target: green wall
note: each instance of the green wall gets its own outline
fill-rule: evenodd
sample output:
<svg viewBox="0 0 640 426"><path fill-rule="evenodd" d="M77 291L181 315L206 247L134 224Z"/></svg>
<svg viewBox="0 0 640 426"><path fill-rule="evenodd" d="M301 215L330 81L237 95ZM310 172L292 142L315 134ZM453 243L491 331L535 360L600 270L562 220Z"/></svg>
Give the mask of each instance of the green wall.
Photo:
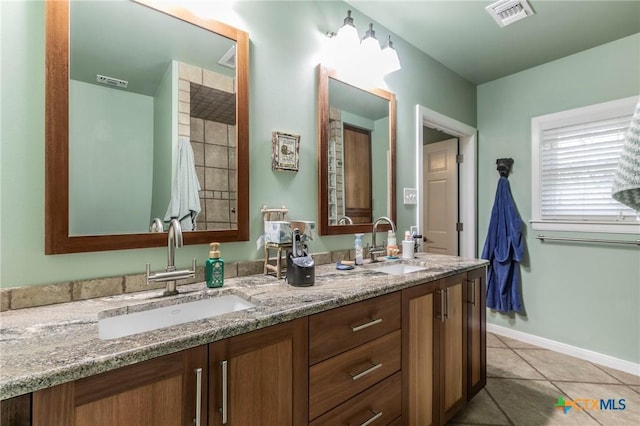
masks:
<svg viewBox="0 0 640 426"><path fill-rule="evenodd" d="M256 250L255 241L262 232L260 206L289 206L292 218L317 220L317 172L316 153L317 131L317 66L327 30L335 31L342 23L347 9L354 9L342 2L276 2L246 1L234 6L251 38L250 55L251 68L250 81L250 242L224 243L221 248L225 260L232 261L261 258L263 252ZM2 2L2 14L0 20L2 109L0 187L2 208L0 220L0 286L9 287L132 273L143 273L146 261L156 270L166 265L166 248L146 249L44 256L44 3L39 1ZM396 94L398 107L397 194L404 187L415 187L415 105L420 104L472 126L476 124L476 87L393 34L403 69L387 77L388 89ZM300 173L275 172L271 170L271 135L273 130L301 134ZM353 235L316 238L309 244L312 252L352 248ZM189 266L192 256L204 260L209 252L206 245L183 247L176 252L176 265ZM414 221L415 210L406 210L399 199L398 206L398 224L400 229L408 228ZM355 23L363 34L369 19L354 10ZM376 24L377 35L384 36L389 31Z"/></svg>
<svg viewBox="0 0 640 426"><path fill-rule="evenodd" d="M478 169L479 233L479 253L483 247L498 178L495 162L497 158L510 157L514 159L513 171L509 178L514 199L526 227L526 254L521 266L522 276L522 294L526 315L506 316L489 311L488 322L638 363L640 358L640 253L636 247L543 243L535 238L539 233L559 235L565 234L534 231L528 222L531 218L531 117L640 94L640 34L628 37L479 86L478 91L479 165ZM597 234L599 238L615 238L617 235ZM587 236L583 234L566 233L570 236Z"/></svg>
<svg viewBox="0 0 640 426"><path fill-rule="evenodd" d="M70 231L71 235L85 235L144 232L149 227L152 190L153 164L153 135L149 131L153 126L154 98L147 96L72 80L69 87L69 113L70 117L69 136L69 183Z"/></svg>
<svg viewBox="0 0 640 426"><path fill-rule="evenodd" d="M168 207L171 196L173 170L175 161L172 161L174 150L174 139L177 139L177 119L176 115L177 105L178 80L177 75L177 65L174 60L168 67L154 95L154 128L153 151L153 171L172 170L172 173L153 173L152 188L151 212L148 222L156 218L163 220Z"/></svg>

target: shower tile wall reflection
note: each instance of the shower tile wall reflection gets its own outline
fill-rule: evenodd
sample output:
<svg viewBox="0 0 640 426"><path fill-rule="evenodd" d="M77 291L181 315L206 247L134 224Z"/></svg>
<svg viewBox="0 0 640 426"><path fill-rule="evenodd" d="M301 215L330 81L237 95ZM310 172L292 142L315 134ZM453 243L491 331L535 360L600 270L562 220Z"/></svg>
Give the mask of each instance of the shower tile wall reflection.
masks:
<svg viewBox="0 0 640 426"><path fill-rule="evenodd" d="M329 211L329 225L336 225L340 217L344 215L343 169L343 148L342 125L341 110L334 108L330 108L329 119L329 153L328 157L329 163L328 183Z"/></svg>
<svg viewBox="0 0 640 426"><path fill-rule="evenodd" d="M197 221L197 230L210 230L233 229L237 227L236 205L237 201L237 175L235 153L236 142L235 109L235 83L233 78L181 63L179 69L180 86L179 101L179 134L189 136L193 150L197 176L201 187L200 195L201 211Z"/></svg>

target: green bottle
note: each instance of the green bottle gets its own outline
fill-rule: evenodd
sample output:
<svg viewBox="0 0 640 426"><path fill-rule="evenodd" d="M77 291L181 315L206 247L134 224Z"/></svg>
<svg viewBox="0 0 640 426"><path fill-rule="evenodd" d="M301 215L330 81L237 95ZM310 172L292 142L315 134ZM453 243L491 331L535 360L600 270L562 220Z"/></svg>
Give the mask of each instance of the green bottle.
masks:
<svg viewBox="0 0 640 426"><path fill-rule="evenodd" d="M219 243L215 242L210 244L209 260L208 258L205 265L205 278L207 287L211 288L222 287L224 279L224 260L220 258Z"/></svg>

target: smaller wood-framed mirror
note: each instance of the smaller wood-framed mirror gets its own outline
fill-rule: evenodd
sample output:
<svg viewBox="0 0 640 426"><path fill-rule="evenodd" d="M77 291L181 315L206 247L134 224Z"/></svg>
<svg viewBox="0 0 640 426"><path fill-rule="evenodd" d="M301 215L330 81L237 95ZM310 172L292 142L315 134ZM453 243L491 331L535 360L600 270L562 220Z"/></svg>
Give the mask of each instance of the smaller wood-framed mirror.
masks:
<svg viewBox="0 0 640 426"><path fill-rule="evenodd" d="M332 235L371 232L373 221L382 215L396 221L395 169L396 125L396 101L393 93L380 89L364 89L340 80L334 71L320 65L318 69L318 128L319 200L319 235Z"/></svg>

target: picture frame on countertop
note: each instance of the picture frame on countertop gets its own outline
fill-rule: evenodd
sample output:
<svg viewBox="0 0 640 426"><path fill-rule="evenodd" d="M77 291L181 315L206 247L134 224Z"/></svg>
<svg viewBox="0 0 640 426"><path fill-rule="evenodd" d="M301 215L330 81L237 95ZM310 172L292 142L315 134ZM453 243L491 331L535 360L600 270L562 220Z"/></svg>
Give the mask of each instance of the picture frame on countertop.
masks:
<svg viewBox="0 0 640 426"><path fill-rule="evenodd" d="M275 131L272 134L272 170L292 171L297 172L299 171L299 151L300 135L299 135Z"/></svg>

